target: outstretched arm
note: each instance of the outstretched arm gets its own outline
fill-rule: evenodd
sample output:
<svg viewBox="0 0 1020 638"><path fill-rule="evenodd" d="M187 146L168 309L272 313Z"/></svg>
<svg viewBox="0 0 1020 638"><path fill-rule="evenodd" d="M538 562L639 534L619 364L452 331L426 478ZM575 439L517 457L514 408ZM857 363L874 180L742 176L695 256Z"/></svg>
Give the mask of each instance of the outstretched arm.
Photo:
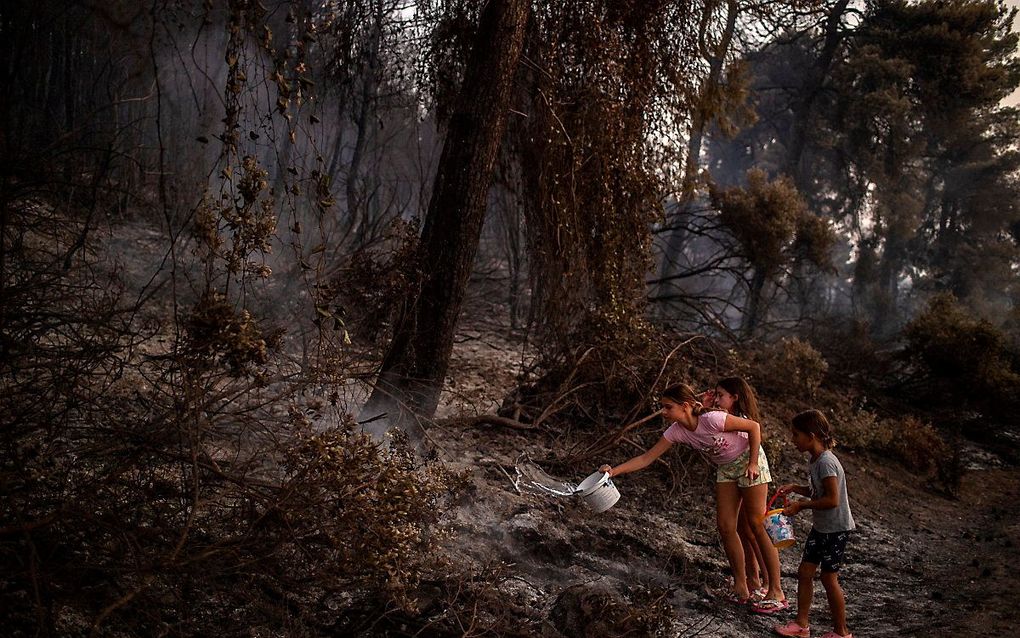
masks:
<svg viewBox="0 0 1020 638"><path fill-rule="evenodd" d="M672 443L663 436L655 445L647 450L641 455L634 457L623 463L617 466L604 465L599 468L599 471L608 472L610 476L617 476L643 469L659 457L672 446Z"/></svg>

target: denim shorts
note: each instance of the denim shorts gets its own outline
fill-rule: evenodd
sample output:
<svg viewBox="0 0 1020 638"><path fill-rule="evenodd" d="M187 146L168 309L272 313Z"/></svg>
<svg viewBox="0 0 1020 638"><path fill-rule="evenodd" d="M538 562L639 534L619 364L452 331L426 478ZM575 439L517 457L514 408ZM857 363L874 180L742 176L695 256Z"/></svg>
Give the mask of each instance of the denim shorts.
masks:
<svg viewBox="0 0 1020 638"><path fill-rule="evenodd" d="M758 463L760 472L758 478L751 482L746 475L746 470L749 459L749 449L734 460L717 467L716 482L737 482L738 487L744 488L762 484L766 484L772 481L767 457L763 448L759 448Z"/></svg>

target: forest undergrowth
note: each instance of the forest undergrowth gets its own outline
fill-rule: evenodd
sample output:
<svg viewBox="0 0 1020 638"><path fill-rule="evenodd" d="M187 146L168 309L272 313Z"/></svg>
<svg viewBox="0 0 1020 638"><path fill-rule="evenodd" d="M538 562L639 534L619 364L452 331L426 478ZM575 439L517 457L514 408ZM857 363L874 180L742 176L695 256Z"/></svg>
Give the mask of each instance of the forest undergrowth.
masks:
<svg viewBox="0 0 1020 638"><path fill-rule="evenodd" d="M634 344L610 343L601 354L596 346L583 351L580 364L537 375L529 384L478 363L504 360L520 345L499 342L499 335L475 325L473 338L456 348L451 375L462 393L429 434L447 463L472 475L469 490L450 514L457 528L455 552L492 580L476 594L484 596L474 629L481 635L611 636L615 635L766 636L774 619L757 617L705 594L724 585L726 565L714 531L712 480L707 464L692 453L673 451L647 472L617 480L622 502L603 515L593 515L581 503L515 491L511 478L523 455L557 477L576 483L603 462L617 463L653 444L664 426L656 421L625 427L651 411L656 387L680 379L705 388L726 374L745 374L761 391L765 443L777 484L803 480L805 462L788 442L787 425L794 414L812 406L831 416L851 483L851 500L860 525L845 574L851 627L859 635L896 636L931 632L968 636L1009 628L1017 613L989 602L980 602L974 616L962 617L957 606L1008 597L1008 563L1017 554L1018 528L1008 520L1017 512L1017 473L1009 425L988 419L1000 433L974 441L968 424L946 420L965 418L966 409L949 414L933 403L926 409L881 388L900 362L884 361L885 368L856 367L844 361L872 364L883 355L863 349L848 336L838 340L827 358L805 341L793 339L766 346L730 348L699 335L658 333L641 356L627 357ZM800 545L782 553L786 595L794 597ZM496 420L483 417L499 384L508 390ZM816 587L816 626L827 625L826 603ZM804 517L796 523L799 537L805 538L810 524ZM452 612L432 609L434 620ZM477 306L475 316L493 316ZM531 403L559 409L530 409Z"/></svg>
<svg viewBox="0 0 1020 638"><path fill-rule="evenodd" d="M4 104L0 158L0 629L11 636L758 636L773 622L713 598L728 577L714 522L712 469L693 453L674 450L638 476L620 477L621 502L597 517L576 500L521 492L513 476L527 462L569 483L653 445L665 426L651 415L665 386L683 381L701 391L725 376L742 375L760 392L765 444L776 483L803 481L804 461L787 439L787 423L804 408L819 408L833 421L859 527L845 574L850 626L860 636L1015 632L1013 565L1018 561L1020 349L1017 109L1002 102L1020 86L1015 10L990 0L781 3L415 2L124 2L7 0L0 9ZM782 554L786 591L792 598L798 553Z"/></svg>
<svg viewBox="0 0 1020 638"><path fill-rule="evenodd" d="M655 441L663 426L653 420L627 427L654 409L656 391L677 380L708 388L720 375L743 374L761 390L766 446L777 481L797 480L804 468L785 435L790 416L810 406L832 415L850 471L853 502L862 519L859 565L848 569L851 617L869 635L885 635L882 605L917 606L903 621L923 626L932 605L948 611L959 596L1000 595L1004 579L991 546L1015 553L1016 532L1007 495L1016 488L1015 459L1002 444L979 455L964 426L951 433L927 414L887 393L867 371L840 367L803 339L764 345L732 344L646 325L636 334L600 336L575 352L545 358L510 326L482 279L472 283L439 416L424 427L432 452L423 460L400 435L380 444L362 433L352 418L351 395L337 388L353 379L337 357L304 366L293 335L278 333L215 299L195 297L193 309L177 312L159 295L137 296L138 262L106 259L107 240L76 245L81 230L43 206L23 210L22 244L8 246L9 267L19 269L5 305L3 523L0 527L5 625L16 635L501 635L760 635L768 623L705 596L723 582L725 565L715 539L709 471L693 453L672 453L650 473L620 481L624 500L597 518L577 503L517 492L509 477L524 457L557 476L576 481L603 462L617 462ZM971 554L977 588L950 589L936 584L957 551ZM1001 475L1002 500L974 492L978 471ZM366 366L373 350L352 321L349 353ZM143 243L149 230L127 225L99 236ZM955 515L959 497L992 505L965 519ZM783 567L790 577L797 557L787 551ZM911 548L923 536L931 554Z"/></svg>

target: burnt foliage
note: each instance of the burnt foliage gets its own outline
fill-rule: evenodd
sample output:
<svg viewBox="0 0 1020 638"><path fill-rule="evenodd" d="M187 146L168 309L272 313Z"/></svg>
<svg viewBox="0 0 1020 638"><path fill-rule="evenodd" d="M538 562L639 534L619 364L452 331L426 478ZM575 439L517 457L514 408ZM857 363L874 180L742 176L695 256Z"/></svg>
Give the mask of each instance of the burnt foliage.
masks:
<svg viewBox="0 0 1020 638"><path fill-rule="evenodd" d="M324 400L311 398L315 380L286 370L255 318L216 295L201 296L178 324L179 335L120 293L116 278L102 273L96 247L70 212L52 210L38 203L20 202L5 209L3 351L0 373L4 427L0 431L0 556L5 627L15 635L77 635L112 632L234 635L243 626L300 635L319 632L344 622L344 611L389 600L396 607L414 610L416 583L438 565L434 548L443 536L436 521L451 478L438 468L422 466L403 442L380 448Z"/></svg>

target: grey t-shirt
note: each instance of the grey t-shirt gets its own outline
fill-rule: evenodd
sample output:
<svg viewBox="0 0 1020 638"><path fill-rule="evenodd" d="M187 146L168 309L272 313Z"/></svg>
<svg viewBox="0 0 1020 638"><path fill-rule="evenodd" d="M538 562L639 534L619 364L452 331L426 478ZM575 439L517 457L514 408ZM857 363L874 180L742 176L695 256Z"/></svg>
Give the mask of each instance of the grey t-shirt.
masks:
<svg viewBox="0 0 1020 638"><path fill-rule="evenodd" d="M826 450L814 461L809 464L809 474L811 494L812 499L822 498L825 494L823 478L835 476L837 480L837 488L839 495L839 503L835 508L825 509L813 509L813 526L820 533L832 533L846 531L855 529L855 524L850 510L843 467L832 451Z"/></svg>

